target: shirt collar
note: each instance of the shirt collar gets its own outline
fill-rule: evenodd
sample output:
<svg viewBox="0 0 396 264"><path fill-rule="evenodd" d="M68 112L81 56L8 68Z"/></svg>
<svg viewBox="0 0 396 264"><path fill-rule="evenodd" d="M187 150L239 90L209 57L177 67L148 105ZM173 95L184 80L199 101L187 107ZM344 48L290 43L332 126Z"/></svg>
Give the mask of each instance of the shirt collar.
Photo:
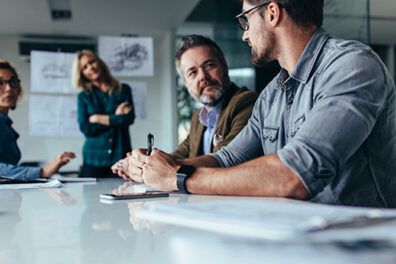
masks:
<svg viewBox="0 0 396 264"><path fill-rule="evenodd" d="M302 83L306 84L312 72L315 63L325 43L331 36L320 26L315 32L306 46L303 52L298 61L294 71L293 72L290 77ZM286 70L282 69L278 79L278 83L281 87L285 86L283 85L289 78Z"/></svg>
<svg viewBox="0 0 396 264"><path fill-rule="evenodd" d="M223 99L217 103L214 107L213 106L209 112L208 112L206 108L204 107L203 106L199 114L199 120L201 124L207 127L210 125L215 126L216 122L217 124L217 119L220 113L224 99Z"/></svg>

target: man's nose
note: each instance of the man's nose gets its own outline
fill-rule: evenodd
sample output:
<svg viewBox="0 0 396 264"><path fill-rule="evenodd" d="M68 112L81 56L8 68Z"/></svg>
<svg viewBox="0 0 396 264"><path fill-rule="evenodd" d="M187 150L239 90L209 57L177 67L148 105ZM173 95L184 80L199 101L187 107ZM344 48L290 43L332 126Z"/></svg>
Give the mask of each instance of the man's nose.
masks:
<svg viewBox="0 0 396 264"><path fill-rule="evenodd" d="M201 68L201 70L200 68L198 72L199 76L199 80L204 81L208 79L208 75L207 71Z"/></svg>
<svg viewBox="0 0 396 264"><path fill-rule="evenodd" d="M248 31L243 31L242 39L244 42L248 42L249 39L248 35Z"/></svg>

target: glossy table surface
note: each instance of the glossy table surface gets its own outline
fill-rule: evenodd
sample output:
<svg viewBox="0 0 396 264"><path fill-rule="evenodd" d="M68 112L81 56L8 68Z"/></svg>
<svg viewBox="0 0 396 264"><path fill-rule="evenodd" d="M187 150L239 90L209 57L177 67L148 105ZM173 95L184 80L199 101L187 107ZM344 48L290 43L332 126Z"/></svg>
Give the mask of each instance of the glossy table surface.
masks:
<svg viewBox="0 0 396 264"><path fill-rule="evenodd" d="M125 190L131 187L120 179L106 179L91 183L66 183L62 188L41 190L0 191L0 263L37 263L41 264L52 263L77 263L81 264L90 263L238 263L244 261L251 263L376 263L396 263L396 246L387 244L383 245L367 244L363 245L338 243L320 244L278 242L224 235L200 230L159 224L136 218L134 214L139 208L147 206L152 203L191 203L211 200L234 199L254 199L252 198L172 194L167 198L116 201L111 203L100 202L99 194ZM294 202L286 199L262 198L279 202ZM395 226L391 226L389 232L395 232Z"/></svg>

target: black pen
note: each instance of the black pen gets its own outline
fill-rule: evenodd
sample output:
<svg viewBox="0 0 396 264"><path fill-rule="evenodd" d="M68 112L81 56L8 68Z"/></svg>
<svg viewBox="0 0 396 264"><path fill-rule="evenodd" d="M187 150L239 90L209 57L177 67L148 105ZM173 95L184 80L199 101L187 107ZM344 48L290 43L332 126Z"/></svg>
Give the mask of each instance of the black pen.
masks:
<svg viewBox="0 0 396 264"><path fill-rule="evenodd" d="M154 144L154 137L150 132L147 137L147 145L148 143L147 155L150 155L152 151L152 148Z"/></svg>

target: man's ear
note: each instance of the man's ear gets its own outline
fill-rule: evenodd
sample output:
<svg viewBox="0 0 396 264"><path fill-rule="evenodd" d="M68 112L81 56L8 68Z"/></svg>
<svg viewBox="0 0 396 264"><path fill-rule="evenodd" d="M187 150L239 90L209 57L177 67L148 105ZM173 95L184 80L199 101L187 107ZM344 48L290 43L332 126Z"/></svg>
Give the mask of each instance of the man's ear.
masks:
<svg viewBox="0 0 396 264"><path fill-rule="evenodd" d="M278 24L279 24L281 16L281 8L278 3L274 2L271 2L268 6L266 12L269 19L269 21L268 21L271 25L275 26Z"/></svg>

